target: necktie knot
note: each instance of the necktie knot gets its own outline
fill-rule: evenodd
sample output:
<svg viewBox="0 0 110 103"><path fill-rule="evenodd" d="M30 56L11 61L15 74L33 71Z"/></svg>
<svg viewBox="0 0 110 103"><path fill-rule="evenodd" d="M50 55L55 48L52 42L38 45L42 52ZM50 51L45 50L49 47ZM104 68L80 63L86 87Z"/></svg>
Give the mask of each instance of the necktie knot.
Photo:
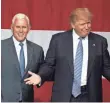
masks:
<svg viewBox="0 0 110 103"><path fill-rule="evenodd" d="M24 44L21 42L19 44L22 48Z"/></svg>
<svg viewBox="0 0 110 103"><path fill-rule="evenodd" d="M82 41L85 37L79 37L78 39Z"/></svg>

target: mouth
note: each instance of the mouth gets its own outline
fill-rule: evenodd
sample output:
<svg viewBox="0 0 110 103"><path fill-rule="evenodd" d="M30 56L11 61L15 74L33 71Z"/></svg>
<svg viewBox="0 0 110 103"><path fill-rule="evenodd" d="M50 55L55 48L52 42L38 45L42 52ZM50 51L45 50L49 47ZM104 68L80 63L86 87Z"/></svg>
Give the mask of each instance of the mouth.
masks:
<svg viewBox="0 0 110 103"><path fill-rule="evenodd" d="M86 30L83 31L87 33L90 32L90 29Z"/></svg>
<svg viewBox="0 0 110 103"><path fill-rule="evenodd" d="M24 35L21 33L18 34L19 37L23 37Z"/></svg>
<svg viewBox="0 0 110 103"><path fill-rule="evenodd" d="M87 30L83 31L83 34L86 35L90 32L90 30Z"/></svg>

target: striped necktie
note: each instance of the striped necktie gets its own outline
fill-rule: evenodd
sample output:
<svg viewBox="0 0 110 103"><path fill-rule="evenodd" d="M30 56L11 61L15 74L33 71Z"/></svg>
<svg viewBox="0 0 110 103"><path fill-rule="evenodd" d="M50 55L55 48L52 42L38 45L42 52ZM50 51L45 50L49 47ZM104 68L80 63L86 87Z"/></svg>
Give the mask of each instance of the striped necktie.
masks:
<svg viewBox="0 0 110 103"><path fill-rule="evenodd" d="M82 43L82 39L80 36L79 41L79 43L78 44L75 58L74 67L74 77L72 91L73 96L76 97L81 94L81 74L82 70L83 56L83 48Z"/></svg>

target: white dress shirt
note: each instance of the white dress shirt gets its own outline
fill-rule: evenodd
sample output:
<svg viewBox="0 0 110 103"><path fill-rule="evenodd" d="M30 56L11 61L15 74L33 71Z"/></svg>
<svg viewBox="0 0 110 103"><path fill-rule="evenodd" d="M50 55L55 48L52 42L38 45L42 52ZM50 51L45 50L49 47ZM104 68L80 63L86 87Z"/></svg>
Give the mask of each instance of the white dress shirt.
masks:
<svg viewBox="0 0 110 103"><path fill-rule="evenodd" d="M81 86L88 84L87 83L87 75L88 61L88 36L86 36L83 40L82 38L83 52L83 61L82 68L81 81ZM72 33L73 39L73 52L74 62L75 60L76 52L79 41L78 37L79 39L79 35L77 34L76 33L74 29L73 30L73 35Z"/></svg>
<svg viewBox="0 0 110 103"><path fill-rule="evenodd" d="M19 44L20 42L16 40L14 36L13 35L13 40L15 47L18 59L20 62L20 54L21 46ZM27 65L27 46L26 39L21 43L25 44L23 46L24 51L25 63L25 69Z"/></svg>

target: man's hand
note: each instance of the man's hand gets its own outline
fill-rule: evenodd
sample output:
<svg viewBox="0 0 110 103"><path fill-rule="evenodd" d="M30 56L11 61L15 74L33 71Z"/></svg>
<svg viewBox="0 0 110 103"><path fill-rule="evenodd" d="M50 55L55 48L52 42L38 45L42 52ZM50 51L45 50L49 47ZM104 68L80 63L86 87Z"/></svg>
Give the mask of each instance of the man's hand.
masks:
<svg viewBox="0 0 110 103"><path fill-rule="evenodd" d="M41 77L38 75L30 71L28 71L28 74L32 75L28 78L24 79L25 83L29 85L37 85L41 83Z"/></svg>

